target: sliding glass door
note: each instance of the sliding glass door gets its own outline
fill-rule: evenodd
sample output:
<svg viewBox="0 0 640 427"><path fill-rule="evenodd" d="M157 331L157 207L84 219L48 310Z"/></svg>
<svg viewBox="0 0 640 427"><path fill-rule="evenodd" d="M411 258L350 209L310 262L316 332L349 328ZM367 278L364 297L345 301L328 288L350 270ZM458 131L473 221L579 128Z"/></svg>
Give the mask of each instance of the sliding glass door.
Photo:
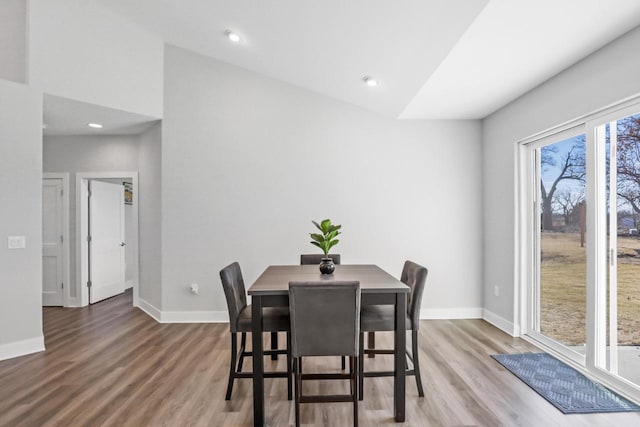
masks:
<svg viewBox="0 0 640 427"><path fill-rule="evenodd" d="M579 365L596 377L626 394L640 400L640 103L635 102L571 124L562 129L525 142L521 147L521 216L523 248L521 262L523 285L523 329L527 335L548 349Z"/></svg>
<svg viewBox="0 0 640 427"><path fill-rule="evenodd" d="M606 300L602 302L602 311L606 312L606 326L601 334L606 336L606 362L602 367L612 374L636 384L640 384L640 237L638 233L640 226L640 113L617 118L596 127L596 141L598 149L604 150L606 185L605 191L607 232L607 273Z"/></svg>
<svg viewBox="0 0 640 427"><path fill-rule="evenodd" d="M586 181L585 160L586 136L579 128L541 141L534 150L535 164L534 225L535 229L534 284L535 307L534 318L534 331L540 334L539 338L551 340L568 350L584 356L586 341L586 246L585 207Z"/></svg>

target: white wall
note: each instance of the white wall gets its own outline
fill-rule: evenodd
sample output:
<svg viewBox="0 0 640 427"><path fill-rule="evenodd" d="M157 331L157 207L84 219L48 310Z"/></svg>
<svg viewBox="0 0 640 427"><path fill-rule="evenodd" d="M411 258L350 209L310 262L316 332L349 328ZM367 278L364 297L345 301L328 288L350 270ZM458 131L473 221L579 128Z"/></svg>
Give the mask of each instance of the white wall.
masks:
<svg viewBox="0 0 640 427"><path fill-rule="evenodd" d="M29 84L50 94L158 118L162 117L163 83L163 41L120 17L106 10L97 3L77 0L29 0Z"/></svg>
<svg viewBox="0 0 640 427"><path fill-rule="evenodd" d="M484 120L483 124L484 236L484 308L510 322L514 321L514 287L517 283L514 277L514 252L516 148L516 142L521 139L636 94L640 92L640 56L636 54L640 45L640 27L630 32L578 63ZM493 293L494 286L500 287L500 297L495 297Z"/></svg>
<svg viewBox="0 0 640 427"><path fill-rule="evenodd" d="M79 295L75 276L77 255L76 240L76 186L75 172L97 172L134 171L138 170L138 158L139 136L48 136L44 138L43 151L43 166L44 172L70 172L69 216L70 248L70 295L74 300ZM71 304L80 304L80 301L73 300Z"/></svg>
<svg viewBox="0 0 640 427"><path fill-rule="evenodd" d="M452 316L478 313L481 302L481 130L479 121L396 121L178 48L168 47L165 51L165 91L162 152L162 307L164 311L199 310L227 311L218 271L232 261L240 261L248 287L269 264L298 264L300 253L317 252L309 243L308 233L314 231L311 221L328 217L343 225L343 235L336 251L342 254L344 263L375 263L398 277L404 261L409 258L430 268L423 309L448 309ZM200 283L199 296L189 294L188 283Z"/></svg>
<svg viewBox="0 0 640 427"><path fill-rule="evenodd" d="M0 309L0 360L19 355L44 350L42 331L42 140L42 93L22 85L0 79ZM7 236L26 236L26 249L7 249Z"/></svg>
<svg viewBox="0 0 640 427"><path fill-rule="evenodd" d="M139 145L139 234L140 238L139 265L139 293L141 305L147 303L159 309L162 305L161 272L161 176L161 150L162 128L160 124L156 124L140 136Z"/></svg>
<svg viewBox="0 0 640 427"><path fill-rule="evenodd" d="M2 0L0 3L0 78L17 82L25 83L26 73L26 0Z"/></svg>

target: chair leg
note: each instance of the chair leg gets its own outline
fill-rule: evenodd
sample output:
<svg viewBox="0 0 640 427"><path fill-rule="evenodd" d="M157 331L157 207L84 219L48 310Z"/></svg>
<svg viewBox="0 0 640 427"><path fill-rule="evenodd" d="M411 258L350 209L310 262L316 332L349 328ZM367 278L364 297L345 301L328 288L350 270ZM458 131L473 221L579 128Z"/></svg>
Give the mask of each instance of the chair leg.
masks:
<svg viewBox="0 0 640 427"><path fill-rule="evenodd" d="M353 381L353 375L354 369L352 357L349 357L349 361L350 387L350 394L353 394L355 390L355 385Z"/></svg>
<svg viewBox="0 0 640 427"><path fill-rule="evenodd" d="M271 350L277 350L278 348L278 333L276 332L271 332ZM274 361L277 360L278 356L277 354L272 354L270 359Z"/></svg>
<svg viewBox="0 0 640 427"><path fill-rule="evenodd" d="M287 392L288 400L292 400L292 377L293 373L292 368L292 351L291 334L288 330L287 335L287 352L286 356L287 370Z"/></svg>
<svg viewBox="0 0 640 427"><path fill-rule="evenodd" d="M360 332L359 341L359 346L358 369L358 385L357 389L359 398L359 400L363 400L364 386L363 388L364 370L364 332Z"/></svg>
<svg viewBox="0 0 640 427"><path fill-rule="evenodd" d="M242 331L241 335L240 354L240 359L239 357L237 372L242 372L244 360L246 352L246 333Z"/></svg>
<svg viewBox="0 0 640 427"><path fill-rule="evenodd" d="M375 349L375 332L371 331L368 333L367 341L368 349ZM370 358L375 358L375 354L373 353L371 353L367 356Z"/></svg>
<svg viewBox="0 0 640 427"><path fill-rule="evenodd" d="M419 397L424 397L424 393L422 384L420 371L419 366L419 356L418 335L418 331L413 329L412 334L412 354L414 371Z"/></svg>
<svg viewBox="0 0 640 427"><path fill-rule="evenodd" d="M295 358L293 364L294 362L295 382L295 426L300 427L300 406L301 384L301 371L300 373L301 366L300 362L302 358Z"/></svg>
<svg viewBox="0 0 640 427"><path fill-rule="evenodd" d="M358 427L358 389L357 384L359 376L358 373L358 361L359 357L350 357L351 377L351 383L353 388L356 388L352 392L353 406L354 404L353 412L354 424L353 422L354 427Z"/></svg>
<svg viewBox="0 0 640 427"><path fill-rule="evenodd" d="M236 333L231 333L231 355L229 377L227 390L225 400L230 400L232 392L233 384L235 377L235 368L237 352L237 340Z"/></svg>

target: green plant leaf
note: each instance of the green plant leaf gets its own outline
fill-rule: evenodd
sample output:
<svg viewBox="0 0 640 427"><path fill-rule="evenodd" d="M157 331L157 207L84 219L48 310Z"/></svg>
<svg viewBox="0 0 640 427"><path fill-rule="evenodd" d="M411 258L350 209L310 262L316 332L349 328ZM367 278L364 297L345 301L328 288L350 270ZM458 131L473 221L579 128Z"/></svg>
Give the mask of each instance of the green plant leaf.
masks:
<svg viewBox="0 0 640 427"><path fill-rule="evenodd" d="M318 242L320 242L324 241L325 237L323 235L315 233L310 233L310 237L314 240Z"/></svg>
<svg viewBox="0 0 640 427"><path fill-rule="evenodd" d="M339 233L339 231L335 230L334 230L325 235L325 239L327 240L331 240L335 238Z"/></svg>
<svg viewBox="0 0 640 427"><path fill-rule="evenodd" d="M313 245L317 246L318 247L323 250L325 249L321 246L321 244L315 241L314 241L309 242Z"/></svg>
<svg viewBox="0 0 640 427"><path fill-rule="evenodd" d="M324 234L326 234L329 230L332 224L330 219L326 219L321 222L321 228Z"/></svg>
<svg viewBox="0 0 640 427"><path fill-rule="evenodd" d="M312 223L319 229L317 230L323 231L321 226L316 221L312 221Z"/></svg>
<svg viewBox="0 0 640 427"><path fill-rule="evenodd" d="M331 225L330 229L329 227L329 232L335 231L340 229L341 227L341 225Z"/></svg>

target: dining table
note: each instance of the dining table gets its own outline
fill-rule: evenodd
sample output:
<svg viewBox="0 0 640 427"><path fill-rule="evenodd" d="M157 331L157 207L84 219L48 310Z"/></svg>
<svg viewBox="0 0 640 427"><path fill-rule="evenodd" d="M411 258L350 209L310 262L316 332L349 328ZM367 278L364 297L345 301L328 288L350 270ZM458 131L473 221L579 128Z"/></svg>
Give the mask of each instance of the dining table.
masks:
<svg viewBox="0 0 640 427"><path fill-rule="evenodd" d="M344 264L335 266L334 274L321 274L317 265L271 265L260 275L247 292L251 296L252 318L253 405L254 419L254 426L265 426L265 420L263 327L262 310L266 307L289 307L288 291L289 282L298 281L359 281L361 292L361 306L374 305L391 305L395 307L394 353L394 417L397 422L405 422L406 336L407 295L410 291L409 287L376 265L353 265Z"/></svg>

